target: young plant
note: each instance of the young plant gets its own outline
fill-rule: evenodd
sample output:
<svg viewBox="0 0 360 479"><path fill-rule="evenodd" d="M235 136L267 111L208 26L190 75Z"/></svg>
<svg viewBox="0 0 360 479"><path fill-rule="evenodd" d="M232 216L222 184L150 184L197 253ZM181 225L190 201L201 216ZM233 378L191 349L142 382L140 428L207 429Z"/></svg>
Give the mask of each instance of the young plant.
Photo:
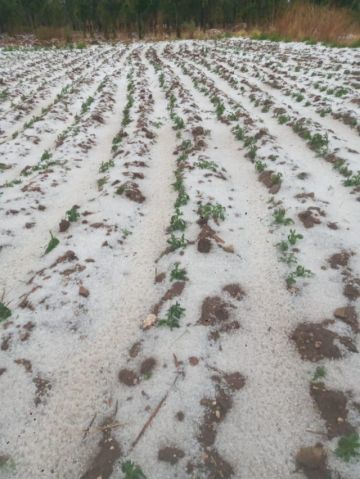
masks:
<svg viewBox="0 0 360 479"><path fill-rule="evenodd" d="M57 238L53 236L52 232L50 231L51 238L45 251L45 255L49 253L54 249L57 247L60 242Z"/></svg>
<svg viewBox="0 0 360 479"><path fill-rule="evenodd" d="M108 171L111 167L114 167L114 161L112 160L110 160L106 162L102 162L100 167L99 170L100 173L104 173Z"/></svg>
<svg viewBox="0 0 360 479"><path fill-rule="evenodd" d="M217 166L215 162L214 161L200 160L199 162L195 162L194 165L194 166L199 168L202 169L207 169L212 171L215 172L217 171Z"/></svg>
<svg viewBox="0 0 360 479"><path fill-rule="evenodd" d="M12 314L11 310L7 307L4 303L0 302L0 322L9 318Z"/></svg>
<svg viewBox="0 0 360 479"><path fill-rule="evenodd" d="M288 240L291 245L294 246L298 240L303 239L303 235L299 234L296 233L296 231L291 229L290 232L290 234L288 236Z"/></svg>
<svg viewBox="0 0 360 479"><path fill-rule="evenodd" d="M186 248L187 244L187 242L185 239L184 235L183 235L179 238L172 234L170 238L167 242L171 247L174 250L182 248L182 249Z"/></svg>
<svg viewBox="0 0 360 479"><path fill-rule="evenodd" d="M337 447L335 451L336 456L340 458L346 462L349 462L353 458L360 458L360 441L359 434L355 433L350 434L350 435L343 437L339 439Z"/></svg>
<svg viewBox="0 0 360 479"><path fill-rule="evenodd" d="M66 214L68 221L72 222L76 222L80 217L80 215L75 207L72 207L71 209L66 212Z"/></svg>
<svg viewBox="0 0 360 479"><path fill-rule="evenodd" d="M309 270L300 265L298 265L295 271L288 276L287 280L287 284L290 286L296 283L297 279L300 278L306 278L311 277L313 273Z"/></svg>
<svg viewBox="0 0 360 479"><path fill-rule="evenodd" d="M48 150L45 150L41 157L40 161L42 161L40 162L51 160L49 159L53 156L52 155Z"/></svg>
<svg viewBox="0 0 360 479"><path fill-rule="evenodd" d="M176 304L171 306L167 312L166 315L166 319L159 320L158 325L159 327L164 326L169 327L171 330L175 328L179 328L180 326L179 321L185 314L185 309L181 307L179 303L177 302Z"/></svg>
<svg viewBox="0 0 360 479"><path fill-rule="evenodd" d="M232 130L237 140L241 141L244 140L245 136L244 131L240 126L241 125L238 125L234 127L233 130Z"/></svg>
<svg viewBox="0 0 360 479"><path fill-rule="evenodd" d="M104 185L107 183L108 179L107 177L103 177L97 180L98 191L102 191Z"/></svg>
<svg viewBox="0 0 360 479"><path fill-rule="evenodd" d="M218 219L225 220L225 209L222 205L218 204L213 205L209 203L205 204L207 205L200 205L199 210L198 208L198 213L203 219L208 220L212 217L214 221L220 220Z"/></svg>
<svg viewBox="0 0 360 479"><path fill-rule="evenodd" d="M316 369L312 379L312 382L315 382L319 380L324 378L326 375L326 370L324 366L318 366Z"/></svg>
<svg viewBox="0 0 360 479"><path fill-rule="evenodd" d="M146 477L141 468L134 463L130 461L127 461L123 463L121 468L123 473L125 474L123 479L146 479Z"/></svg>
<svg viewBox="0 0 360 479"><path fill-rule="evenodd" d="M287 226L291 224L294 224L294 222L291 218L287 218L286 215L286 210L281 208L276 210L275 210L273 214L274 220L276 224L279 224Z"/></svg>
<svg viewBox="0 0 360 479"><path fill-rule="evenodd" d="M177 199L175 203L175 208L178 208L187 204L190 198L188 194L184 191L180 191Z"/></svg>
<svg viewBox="0 0 360 479"><path fill-rule="evenodd" d="M260 173L261 173L265 170L267 165L265 164L267 163L260 161L262 160L258 160L257 162L256 160L255 166L256 170Z"/></svg>
<svg viewBox="0 0 360 479"><path fill-rule="evenodd" d="M184 231L186 227L186 222L183 220L181 211L177 208L176 210L176 214L171 217L171 220L170 227L172 231Z"/></svg>
<svg viewBox="0 0 360 479"><path fill-rule="evenodd" d="M185 269L181 269L180 267L180 263L175 263L175 264L171 272L171 273L170 277L171 281L185 281L187 280L186 271Z"/></svg>
<svg viewBox="0 0 360 479"><path fill-rule="evenodd" d="M283 175L279 171L279 173L274 174L271 176L271 180L273 185L278 184L280 184L282 180Z"/></svg>

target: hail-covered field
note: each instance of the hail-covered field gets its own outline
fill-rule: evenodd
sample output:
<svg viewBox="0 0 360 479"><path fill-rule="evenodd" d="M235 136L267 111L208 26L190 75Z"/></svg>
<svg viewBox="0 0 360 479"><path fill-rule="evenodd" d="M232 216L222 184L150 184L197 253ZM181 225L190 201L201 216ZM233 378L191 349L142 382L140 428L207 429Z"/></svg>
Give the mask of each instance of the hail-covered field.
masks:
<svg viewBox="0 0 360 479"><path fill-rule="evenodd" d="M228 479L359 479L360 440L360 361L359 357L360 239L360 51L233 39L222 41L102 45L80 50L0 50L0 477L23 479L141 479Z"/></svg>

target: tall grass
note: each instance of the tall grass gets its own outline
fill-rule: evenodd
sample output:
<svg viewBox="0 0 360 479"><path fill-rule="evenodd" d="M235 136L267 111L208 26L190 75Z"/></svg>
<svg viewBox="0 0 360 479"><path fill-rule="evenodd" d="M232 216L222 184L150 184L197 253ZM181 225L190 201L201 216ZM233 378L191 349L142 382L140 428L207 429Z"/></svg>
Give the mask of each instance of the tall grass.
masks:
<svg viewBox="0 0 360 479"><path fill-rule="evenodd" d="M307 1L299 1L298 1L286 9L282 15L277 19L275 19L272 31L281 37L287 38L300 41L307 39L310 41L321 41L329 43L352 44L360 41L360 24L359 19L354 16L354 13L347 9L328 6L314 5Z"/></svg>

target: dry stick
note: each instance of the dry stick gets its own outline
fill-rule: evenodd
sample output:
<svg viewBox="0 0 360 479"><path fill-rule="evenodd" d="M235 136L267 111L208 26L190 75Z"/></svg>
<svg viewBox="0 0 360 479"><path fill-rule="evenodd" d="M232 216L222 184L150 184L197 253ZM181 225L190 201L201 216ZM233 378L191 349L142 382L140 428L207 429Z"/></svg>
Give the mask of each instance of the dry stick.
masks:
<svg viewBox="0 0 360 479"><path fill-rule="evenodd" d="M88 434L97 416L97 413L95 413L91 421L90 422L89 426L85 429L84 434L82 440L84 440Z"/></svg>
<svg viewBox="0 0 360 479"><path fill-rule="evenodd" d="M153 412L152 413L146 422L138 435L132 444L128 453L129 454L132 452L151 423L165 402L169 395L172 389L175 385L180 375L179 371L172 384Z"/></svg>

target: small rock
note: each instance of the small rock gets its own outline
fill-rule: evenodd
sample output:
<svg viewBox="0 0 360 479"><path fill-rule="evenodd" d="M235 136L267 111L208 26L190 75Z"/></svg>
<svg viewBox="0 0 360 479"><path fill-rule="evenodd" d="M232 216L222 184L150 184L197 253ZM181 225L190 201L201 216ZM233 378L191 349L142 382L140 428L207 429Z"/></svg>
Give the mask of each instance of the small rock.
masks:
<svg viewBox="0 0 360 479"><path fill-rule="evenodd" d="M191 366L195 366L199 364L199 359L196 357L193 356L189 358L189 362Z"/></svg>
<svg viewBox="0 0 360 479"><path fill-rule="evenodd" d="M142 328L144 330L150 329L156 322L157 320L157 316L154 314L149 314L146 319L145 319L143 323Z"/></svg>
<svg viewBox="0 0 360 479"><path fill-rule="evenodd" d="M88 297L90 293L88 289L82 286L80 286L79 291L79 295L86 298Z"/></svg>

